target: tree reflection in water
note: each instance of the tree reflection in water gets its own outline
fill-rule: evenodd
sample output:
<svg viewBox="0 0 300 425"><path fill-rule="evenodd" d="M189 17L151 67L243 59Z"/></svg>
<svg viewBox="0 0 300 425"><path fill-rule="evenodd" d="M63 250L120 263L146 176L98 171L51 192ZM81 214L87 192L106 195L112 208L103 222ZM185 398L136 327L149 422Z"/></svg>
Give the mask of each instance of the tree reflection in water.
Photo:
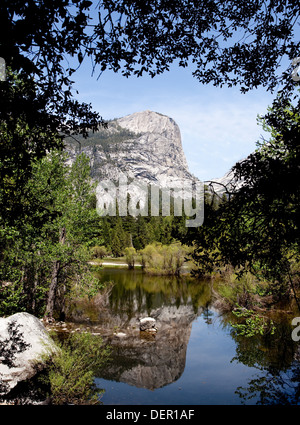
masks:
<svg viewBox="0 0 300 425"><path fill-rule="evenodd" d="M144 389L151 390L151 400L155 400L157 389L160 397L165 396L169 400L176 396L174 383L180 379L187 389L186 402L204 403L273 404L299 404L300 379L300 355L299 344L292 340L291 316L286 320L284 316L274 317L276 328L275 335L255 335L251 337L239 336L229 324L233 319L232 315L222 314L214 307L212 281L199 281L185 277L178 279L146 275L138 271L104 270L98 276L105 282L115 282L109 293L102 296L100 305L97 298L88 302L77 302L75 306L68 311L70 321L76 324L89 324L89 329L105 338L113 350L111 363L106 366L104 371L100 371L96 378L107 380L100 385L107 385L111 381L116 388L108 398L111 403L119 403L121 398L128 402L132 388L143 390L136 394L144 403L143 394ZM158 332L149 339L139 332L138 318L152 316L157 320ZM195 331L188 359L187 354L194 324ZM228 367L230 360L238 367ZM128 385L122 394L124 384ZM180 401L184 395L181 390ZM144 397L150 397L148 391ZM205 384L202 377L206 376Z"/></svg>
<svg viewBox="0 0 300 425"><path fill-rule="evenodd" d="M247 366L256 368L258 372L256 376L250 380L247 387L238 387L236 393L241 399L243 404L248 404L251 399L256 398L256 404L263 405L296 405L300 404L300 346L292 340L291 336L292 328L285 322L277 324L276 334L272 336L258 336L249 338L239 337L232 331L232 336L236 342L236 356L231 360L245 364Z"/></svg>

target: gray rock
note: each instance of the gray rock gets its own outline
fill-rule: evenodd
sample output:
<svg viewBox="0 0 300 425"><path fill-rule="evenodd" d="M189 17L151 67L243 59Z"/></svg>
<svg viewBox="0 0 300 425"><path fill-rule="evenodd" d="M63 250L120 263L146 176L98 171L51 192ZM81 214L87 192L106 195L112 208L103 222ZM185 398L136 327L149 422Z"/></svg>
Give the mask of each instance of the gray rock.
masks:
<svg viewBox="0 0 300 425"><path fill-rule="evenodd" d="M221 198L224 193L227 194L240 189L243 185L244 184L243 180L237 179L234 175L233 171L231 170L221 178L217 178L207 181L204 182L210 191L213 192Z"/></svg>
<svg viewBox="0 0 300 425"><path fill-rule="evenodd" d="M146 317L139 320L140 322L140 330L143 331L156 330L155 325L156 325L156 321L154 318L150 317Z"/></svg>
<svg viewBox="0 0 300 425"><path fill-rule="evenodd" d="M21 312L13 315L7 318L0 318L0 393L5 394L15 387L19 382L24 380L29 379L35 375L37 371L37 361L41 361L43 355L49 354L57 349L53 341L50 337L46 329L39 319L29 313Z"/></svg>
<svg viewBox="0 0 300 425"><path fill-rule="evenodd" d="M70 162L72 163L80 151L85 153L90 159L92 174L96 177L113 179L117 180L120 172L126 173L129 177L136 178L140 177L150 183L159 182L163 183L168 176L192 179L194 177L190 174L182 146L180 130L174 120L164 115L151 111L142 111L108 122L108 129L102 129L81 143L81 150L73 139L67 139L66 149L70 156ZM121 140L116 141L124 131L129 132ZM108 137L106 145L102 140Z"/></svg>
<svg viewBox="0 0 300 425"><path fill-rule="evenodd" d="M118 182L121 177L128 178L128 190L133 206L139 201L141 206L146 205L144 184L161 188L183 189L183 181L188 187L199 180L190 173L182 145L180 129L173 119L159 113L147 110L129 115L109 122L107 129L101 129L86 140L79 140L81 147L72 139L66 139L66 150L70 157L68 163L72 164L79 152L83 152L89 157L92 176L95 182L109 181ZM112 201L111 195L100 188L97 197L101 202L109 205Z"/></svg>

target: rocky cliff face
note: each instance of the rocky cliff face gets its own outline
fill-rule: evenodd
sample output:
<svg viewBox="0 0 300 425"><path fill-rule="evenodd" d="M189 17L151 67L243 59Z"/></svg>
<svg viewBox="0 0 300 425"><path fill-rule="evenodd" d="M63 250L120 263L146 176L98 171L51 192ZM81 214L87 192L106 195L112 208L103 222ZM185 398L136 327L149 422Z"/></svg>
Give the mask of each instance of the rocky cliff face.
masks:
<svg viewBox="0 0 300 425"><path fill-rule="evenodd" d="M117 181L121 172L125 173L129 179L141 179L145 182L152 184L154 183L163 186L168 178L180 179L191 179L195 178L189 173L187 162L182 147L180 131L174 120L164 115L150 111L136 113L108 122L108 129L102 129L85 140L79 138L78 144L72 139L67 139L67 150L70 156L70 161L73 161L75 157L80 151L85 153L90 158L93 178L97 179L106 178Z"/></svg>
<svg viewBox="0 0 300 425"><path fill-rule="evenodd" d="M99 183L96 192L98 204L98 212L102 215L116 215L116 198L118 202L120 215L127 215L127 203L130 216L150 215L148 207L151 198L151 215L157 215L162 207L161 213L165 216L170 215L171 195L176 201L176 215L182 215L183 208L187 216L196 216L195 220L187 223L188 226L201 224L203 217L203 211L201 207L203 198L201 182L189 172L187 162L183 151L179 127L172 119L162 114L150 111L144 111L110 121L107 128L103 128L86 139L78 138L77 142L70 138L66 140L66 149L70 157L69 163L72 163L78 153L83 152L90 158L91 171L93 179ZM197 212L192 206L192 196L197 199ZM160 199L159 189L164 189L164 196Z"/></svg>
<svg viewBox="0 0 300 425"><path fill-rule="evenodd" d="M101 182L101 186L97 192L97 198L101 201L100 209L113 204L113 198L111 193L102 187L102 181L114 182L117 186L120 178L125 177L130 186L129 194L134 205L140 204L142 208L148 203L145 197L145 185L154 186L160 188L175 189L174 197L191 199L191 192L195 198L195 184L201 184L198 179L189 172L188 166L182 146L180 129L173 119L159 113L147 110L148 111L139 112L108 122L108 127L99 129L97 133L91 134L86 140L77 136L77 141L72 138L66 139L66 149L70 157L69 163L72 163L80 152L86 153L90 160L92 177L96 181ZM226 185L230 191L237 183L233 180L233 176L230 171L222 178L204 182L211 190L213 189L220 197L226 190ZM185 189L181 191L185 184Z"/></svg>

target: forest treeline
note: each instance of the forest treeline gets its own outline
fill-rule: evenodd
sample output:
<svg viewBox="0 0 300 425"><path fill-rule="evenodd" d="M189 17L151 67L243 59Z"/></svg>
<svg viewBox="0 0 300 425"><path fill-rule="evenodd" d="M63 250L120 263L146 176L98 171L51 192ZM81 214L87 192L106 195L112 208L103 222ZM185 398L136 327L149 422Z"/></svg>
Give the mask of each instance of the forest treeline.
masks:
<svg viewBox="0 0 300 425"><path fill-rule="evenodd" d="M292 295L296 299L299 283L300 234L299 143L300 124L299 81L296 67L300 44L295 34L299 19L299 6L294 2L237 2L216 0L203 5L169 1L143 5L135 1L99 2L95 6L92 1L78 0L67 3L58 0L39 2L32 0L22 4L18 1L4 0L1 4L0 22L3 29L0 46L0 55L5 66L5 77L1 68L0 95L0 212L0 269L1 275L0 314L5 315L16 310L26 310L51 317L56 307L63 315L66 295L93 292L95 282L87 267L92 247L104 245L115 256L127 248L142 250L155 242L165 247L177 242L190 247L198 276L207 276L230 267L238 278L249 273L260 282L267 282L266 293L272 292L272 301ZM159 75L175 63L182 67L193 64L193 74L201 83L240 88L242 93L257 87L279 92L263 118L263 125L271 135L248 158L232 167L236 178L243 181L242 189L226 193L226 202L220 202L217 207L210 202L205 203L204 225L186 230L180 217L123 219L109 218L101 222L95 211L95 198L87 159L80 154L72 167L66 167L63 151L67 137L84 137L105 128L103 119L90 105L76 100L74 75L86 58L91 58L92 71L101 73L108 69L126 76ZM253 298L244 293L245 307L253 306ZM279 67L282 61L287 59L289 64L283 73ZM109 146L109 137L103 139L103 149ZM235 37L237 30L242 37Z"/></svg>
<svg viewBox="0 0 300 425"><path fill-rule="evenodd" d="M298 168L297 164L299 147L297 136L299 129L299 113L290 105L279 111L284 112L289 139L286 146L277 128L269 127L270 138L243 162L236 164L233 170L236 178L243 179L244 185L236 190L232 188L219 197L210 187L205 187L205 217L203 225L197 228L185 227L186 216L114 216L98 216L96 209L96 184L92 180L89 159L85 154L79 154L72 165L68 165L68 154L63 150L54 150L46 156L32 162L31 174L18 197L19 218L12 221L10 215L3 219L0 236L1 247L0 266L1 275L0 314L5 315L18 311L28 311L40 316L52 317L55 312L60 317L64 317L66 297L93 294L101 285L93 276L89 261L96 257L125 257L130 269L138 260L146 272L180 275L182 266L185 260L193 262L192 273L199 277L226 276L230 275L226 290L222 289L224 305L232 309L237 304L249 309L274 305L280 300L294 297L298 304L299 278L299 207ZM7 178L6 191L18 190L17 181ZM13 199L5 205L7 209L17 207ZM270 296L268 303L262 298L262 294ZM272 174L273 187L269 186L268 181ZM295 131L293 147L291 128ZM281 119L281 133L285 130ZM274 116L276 109L270 111Z"/></svg>
<svg viewBox="0 0 300 425"><path fill-rule="evenodd" d="M92 181L89 159L85 154L79 154L72 165L68 165L68 154L62 150L54 150L45 157L33 162L31 175L23 189L21 197L22 213L19 220L11 222L9 218L1 228L0 238L1 246L0 269L1 273L0 314L7 315L19 311L26 311L41 316L52 317L55 312L62 318L64 314L66 297L72 296L86 295L93 292L100 284L94 277L88 262L94 258L107 256L116 257L125 256L130 268L137 258L148 272L179 275L186 256L190 250L181 241L187 232L185 215L179 217L174 215L153 217L143 216L101 216L97 214L95 189L97 184ZM206 195L211 205L210 195Z"/></svg>
<svg viewBox="0 0 300 425"><path fill-rule="evenodd" d="M300 276L300 167L299 38L294 34L299 24L299 4L293 0L283 2L231 1L215 0L208 2L164 1L150 2L131 1L46 0L2 0L0 6L0 154L0 315L4 316L19 311L27 311L39 316L63 318L67 299L82 296L92 296L101 288L101 282L95 279L89 264L95 247L105 246L111 255L132 255L135 251L144 252L145 265L155 269L164 267L175 275L187 248L195 264L194 273L200 277L227 276L221 289L221 303L232 310L238 302L239 319L245 314L252 332L270 331L268 325L256 312L276 307L280 301L294 299L300 312L298 297ZM99 76L107 70L120 73L124 76L155 76L168 71L171 66L191 67L191 73L200 83L229 88L236 86L243 93L259 87L278 94L264 117L263 125L271 134L248 158L232 167L235 176L244 182L242 188L226 192L226 201L214 203L214 198L206 198L204 224L198 228L185 229L181 217L123 219L115 218L100 219L96 212L96 201L87 158L80 154L72 166L67 166L64 150L65 139L98 131L106 126L99 112L93 110L91 105L76 99L76 71L90 59L91 73ZM56 372L51 378L52 394L58 395L62 402L82 402L79 381L87 392L83 400L91 398L90 390L93 380L94 356L101 360L98 346L89 338L83 342L85 350L81 349L77 335L53 366ZM70 395L64 399L66 379L72 376ZM103 137L102 148L109 149L109 138ZM82 381L82 372L86 367L90 368ZM282 73L283 63L288 64Z"/></svg>

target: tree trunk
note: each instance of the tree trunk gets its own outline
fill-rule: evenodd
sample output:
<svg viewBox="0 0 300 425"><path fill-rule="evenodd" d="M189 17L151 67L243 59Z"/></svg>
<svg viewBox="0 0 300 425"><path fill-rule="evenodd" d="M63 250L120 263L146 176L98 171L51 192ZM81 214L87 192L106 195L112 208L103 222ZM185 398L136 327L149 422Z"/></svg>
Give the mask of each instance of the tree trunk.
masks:
<svg viewBox="0 0 300 425"><path fill-rule="evenodd" d="M55 304L56 293L58 285L58 279L60 268L61 262L60 260L56 260L53 264L52 269L51 280L49 289L45 315L48 319L52 319L53 317L54 308ZM65 243L66 229L62 228L60 233L59 242L59 243L63 245Z"/></svg>
<svg viewBox="0 0 300 425"><path fill-rule="evenodd" d="M34 314L35 314L36 304L36 292L38 285L39 274L39 270L38 267L37 267L34 274L33 286L32 291L32 295L31 310L33 313ZM38 258L40 255L40 251L37 251Z"/></svg>

